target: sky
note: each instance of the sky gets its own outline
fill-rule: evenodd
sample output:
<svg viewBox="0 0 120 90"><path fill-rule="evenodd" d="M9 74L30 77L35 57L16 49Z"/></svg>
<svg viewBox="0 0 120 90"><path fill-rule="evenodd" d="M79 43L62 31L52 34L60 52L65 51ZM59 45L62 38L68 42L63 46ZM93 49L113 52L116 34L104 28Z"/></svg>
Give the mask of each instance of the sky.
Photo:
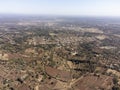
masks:
<svg viewBox="0 0 120 90"><path fill-rule="evenodd" d="M69 15L86 16L120 16L120 0L0 0L0 14L23 14L40 15Z"/></svg>

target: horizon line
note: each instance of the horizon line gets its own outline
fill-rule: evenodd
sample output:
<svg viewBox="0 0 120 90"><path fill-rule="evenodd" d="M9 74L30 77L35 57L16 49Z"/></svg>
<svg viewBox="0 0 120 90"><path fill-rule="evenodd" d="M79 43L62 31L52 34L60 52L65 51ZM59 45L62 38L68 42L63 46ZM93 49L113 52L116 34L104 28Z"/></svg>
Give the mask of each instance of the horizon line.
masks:
<svg viewBox="0 0 120 90"><path fill-rule="evenodd" d="M0 17L2 15L4 16L2 17L10 15L11 16L32 16L30 17L34 16L33 17L35 16L40 17L38 16L43 16L47 17L45 16L49 17L47 16L51 17L55 16L56 17L100 17L113 18L120 18L120 16L115 15L117 16L107 15L72 15L68 14L70 15L62 14L30 14L16 13L0 13Z"/></svg>

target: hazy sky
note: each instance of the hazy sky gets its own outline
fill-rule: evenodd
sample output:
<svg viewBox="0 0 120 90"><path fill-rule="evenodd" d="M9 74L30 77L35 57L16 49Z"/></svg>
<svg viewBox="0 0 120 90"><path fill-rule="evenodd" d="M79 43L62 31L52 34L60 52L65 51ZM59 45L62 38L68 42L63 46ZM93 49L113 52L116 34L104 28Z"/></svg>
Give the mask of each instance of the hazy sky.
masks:
<svg viewBox="0 0 120 90"><path fill-rule="evenodd" d="M4 13L11 14L44 14L48 15L46 14L53 15L79 15L96 16L120 16L120 0L0 0L0 13L6 14Z"/></svg>

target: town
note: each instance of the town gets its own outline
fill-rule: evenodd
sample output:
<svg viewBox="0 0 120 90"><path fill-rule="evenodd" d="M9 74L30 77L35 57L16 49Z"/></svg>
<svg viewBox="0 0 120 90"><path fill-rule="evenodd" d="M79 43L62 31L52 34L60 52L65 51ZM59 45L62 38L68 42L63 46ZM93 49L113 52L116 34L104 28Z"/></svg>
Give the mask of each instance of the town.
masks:
<svg viewBox="0 0 120 90"><path fill-rule="evenodd" d="M107 18L77 17L45 17L41 16L37 17L30 17L21 16L9 17L5 16L5 18L0 18L0 77L0 90L120 90L120 19L113 19Z"/></svg>

